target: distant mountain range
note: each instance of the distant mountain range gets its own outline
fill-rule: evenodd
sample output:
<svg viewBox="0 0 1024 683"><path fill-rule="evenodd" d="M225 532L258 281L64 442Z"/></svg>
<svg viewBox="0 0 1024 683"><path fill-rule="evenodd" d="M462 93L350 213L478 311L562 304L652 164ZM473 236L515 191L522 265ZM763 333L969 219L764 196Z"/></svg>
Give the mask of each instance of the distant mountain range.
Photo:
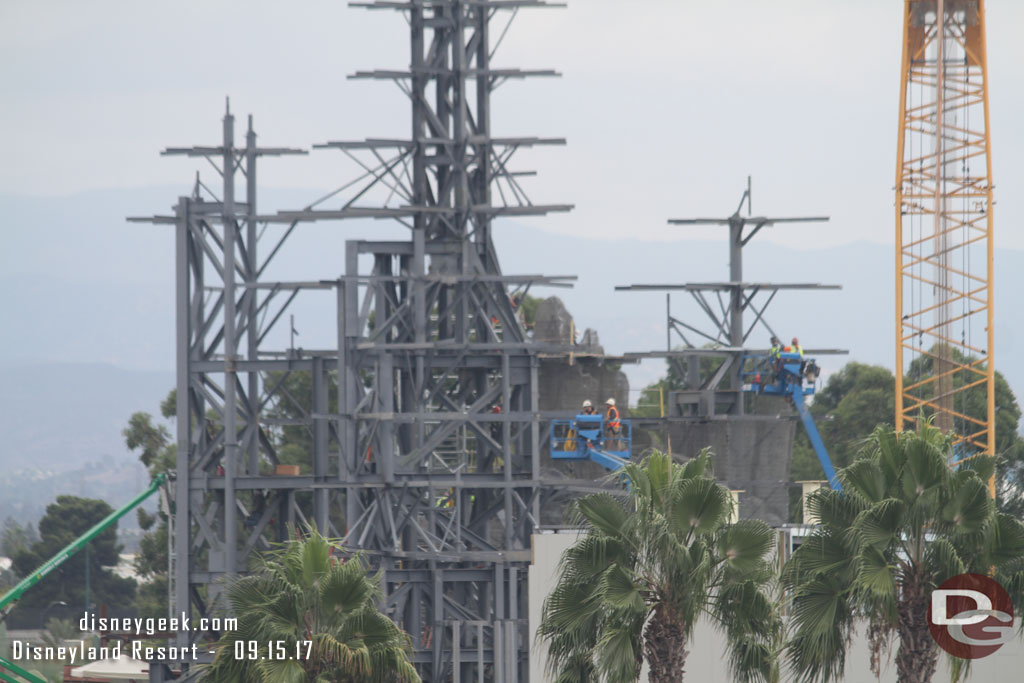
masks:
<svg viewBox="0 0 1024 683"><path fill-rule="evenodd" d="M131 414L140 409L159 415L159 403L173 385L173 372L132 371L105 364L52 363L0 367L0 521L10 516L23 523L37 520L57 495L65 494L101 498L115 505L145 488L148 477L136 454L128 453L121 432ZM133 517L122 522L122 527L134 527Z"/></svg>
<svg viewBox="0 0 1024 683"><path fill-rule="evenodd" d="M119 433L133 410L158 411L158 402L172 386L174 361L173 252L170 228L125 223L128 215L166 214L183 188L154 187L90 192L67 197L26 197L0 194L0 215L4 215L4 248L0 253L0 467L6 473L26 471L68 471L107 457L118 463L130 462ZM610 241L548 232L531 224L500 220L494 235L504 272L511 274L579 275L574 289L535 288L532 295L561 297L575 317L577 329L595 328L608 353L662 349L666 347L664 293L615 292L616 284L721 281L728 279L725 241L678 240L659 242L631 240L625 225L622 239ZM767 314L772 326L785 338L798 334L805 348L848 348L850 356L819 359L828 373L851 359L892 367L894 358L892 246L858 242L825 250L767 242L760 234L745 251L747 281L841 283L843 291L780 292ZM268 270L274 278L311 280L336 277L343 270L344 240L355 238L393 239L406 235L404 227L375 222L301 226ZM1024 360L1014 353L1017 339L1024 339L1024 319L1017 314L1017 293L1024 290L1024 251L997 250L997 366L1016 391L1024 391ZM316 349L335 345L333 298L317 292L299 298L293 308L298 345ZM316 191L269 191L261 195L262 210L302 206L317 195ZM635 391L663 373L662 362L625 367ZM672 294L674 316L690 320L700 319L695 306L682 292ZM17 480L0 478L0 500L6 499ZM767 345L768 332L759 329L750 338L753 345ZM287 346L286 321L277 332L275 342ZM785 237L784 227L778 227L773 237ZM667 236L686 234L666 228Z"/></svg>

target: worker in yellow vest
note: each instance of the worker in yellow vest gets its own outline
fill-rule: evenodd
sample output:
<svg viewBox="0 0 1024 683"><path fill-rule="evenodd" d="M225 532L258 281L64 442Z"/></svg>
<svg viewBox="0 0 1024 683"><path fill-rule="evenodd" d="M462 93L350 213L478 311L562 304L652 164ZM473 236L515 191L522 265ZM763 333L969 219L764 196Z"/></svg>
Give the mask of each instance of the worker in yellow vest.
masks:
<svg viewBox="0 0 1024 683"><path fill-rule="evenodd" d="M802 348L800 345L797 337L793 337L791 345L787 350L793 353L798 353L802 361L804 357L804 353Z"/></svg>

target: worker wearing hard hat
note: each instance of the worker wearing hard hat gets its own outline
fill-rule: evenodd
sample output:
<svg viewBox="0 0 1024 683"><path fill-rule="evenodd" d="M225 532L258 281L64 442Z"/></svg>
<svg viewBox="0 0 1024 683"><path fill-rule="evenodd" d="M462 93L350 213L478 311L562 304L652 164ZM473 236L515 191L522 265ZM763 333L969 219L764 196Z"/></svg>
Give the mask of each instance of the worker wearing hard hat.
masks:
<svg viewBox="0 0 1024 683"><path fill-rule="evenodd" d="M780 370L781 355L783 348L780 341L776 335L771 335L771 347L769 351L767 365L766 369L770 371L771 376L770 381L774 382ZM769 382L769 377L765 377L764 380Z"/></svg>
<svg viewBox="0 0 1024 683"><path fill-rule="evenodd" d="M803 359L804 355L803 349L800 345L797 337L793 337L791 345L787 350L788 351L799 354L800 358Z"/></svg>
<svg viewBox="0 0 1024 683"><path fill-rule="evenodd" d="M621 426L619 414L614 398L608 398L605 403L607 407L605 419L605 429L607 436L616 437L621 433ZM608 447L613 447L610 443Z"/></svg>
<svg viewBox="0 0 1024 683"><path fill-rule="evenodd" d="M592 415L596 414L596 412L591 401L589 400L585 400L582 405L581 414L588 415Z"/></svg>

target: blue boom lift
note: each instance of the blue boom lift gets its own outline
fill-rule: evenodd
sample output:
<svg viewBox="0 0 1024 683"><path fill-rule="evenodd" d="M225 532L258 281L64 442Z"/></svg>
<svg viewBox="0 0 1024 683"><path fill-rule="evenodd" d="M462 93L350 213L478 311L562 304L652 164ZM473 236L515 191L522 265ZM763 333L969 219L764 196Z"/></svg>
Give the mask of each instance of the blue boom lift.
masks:
<svg viewBox="0 0 1024 683"><path fill-rule="evenodd" d="M785 397L794 405L804 426L811 443L827 477L831 488L838 491L842 490L830 458L818 431L804 397L814 393L814 382L819 373L818 367L813 360L804 360L799 353L783 351L776 359L768 356L745 356L743 377L745 390L756 394Z"/></svg>
<svg viewBox="0 0 1024 683"><path fill-rule="evenodd" d="M626 420L620 420L620 433L612 435L607 433L604 418L599 414L579 414L570 420L552 420L550 428L550 449L552 458L562 460L590 460L611 471L619 470L629 462L632 448L632 434L631 423Z"/></svg>

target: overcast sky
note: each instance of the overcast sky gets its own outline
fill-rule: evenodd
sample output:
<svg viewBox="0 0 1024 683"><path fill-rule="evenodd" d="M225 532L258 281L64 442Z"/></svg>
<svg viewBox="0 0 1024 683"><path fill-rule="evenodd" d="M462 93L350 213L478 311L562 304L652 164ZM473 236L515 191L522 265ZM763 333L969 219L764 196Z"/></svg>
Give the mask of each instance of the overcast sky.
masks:
<svg viewBox="0 0 1024 683"><path fill-rule="evenodd" d="M832 214L826 226L775 229L766 239L820 246L865 240L890 244L903 2L899 0L572 0L567 9L522 11L495 59L496 66L556 67L563 79L505 83L495 96L493 126L495 134L565 136L569 146L535 152L520 163L541 173L527 185L535 202L573 202L576 211L536 221L537 225L568 234L669 239L695 233L665 225L666 217L731 213L749 173L754 176L754 211L781 214ZM407 29L400 13L350 8L341 0L167 2L4 0L0 5L0 192L63 195L90 189L190 182L196 162L157 156L164 146L216 142L226 94L236 114L254 113L262 144L306 146L326 140L405 135L408 106L393 84L346 80L356 70L408 65ZM997 187L997 246L1024 247L1016 222L1022 214L1024 139L1020 124L1024 75L1024 2L991 0L987 3L994 174ZM307 158L265 162L261 180L270 187L334 188L350 176L339 152L317 151Z"/></svg>

